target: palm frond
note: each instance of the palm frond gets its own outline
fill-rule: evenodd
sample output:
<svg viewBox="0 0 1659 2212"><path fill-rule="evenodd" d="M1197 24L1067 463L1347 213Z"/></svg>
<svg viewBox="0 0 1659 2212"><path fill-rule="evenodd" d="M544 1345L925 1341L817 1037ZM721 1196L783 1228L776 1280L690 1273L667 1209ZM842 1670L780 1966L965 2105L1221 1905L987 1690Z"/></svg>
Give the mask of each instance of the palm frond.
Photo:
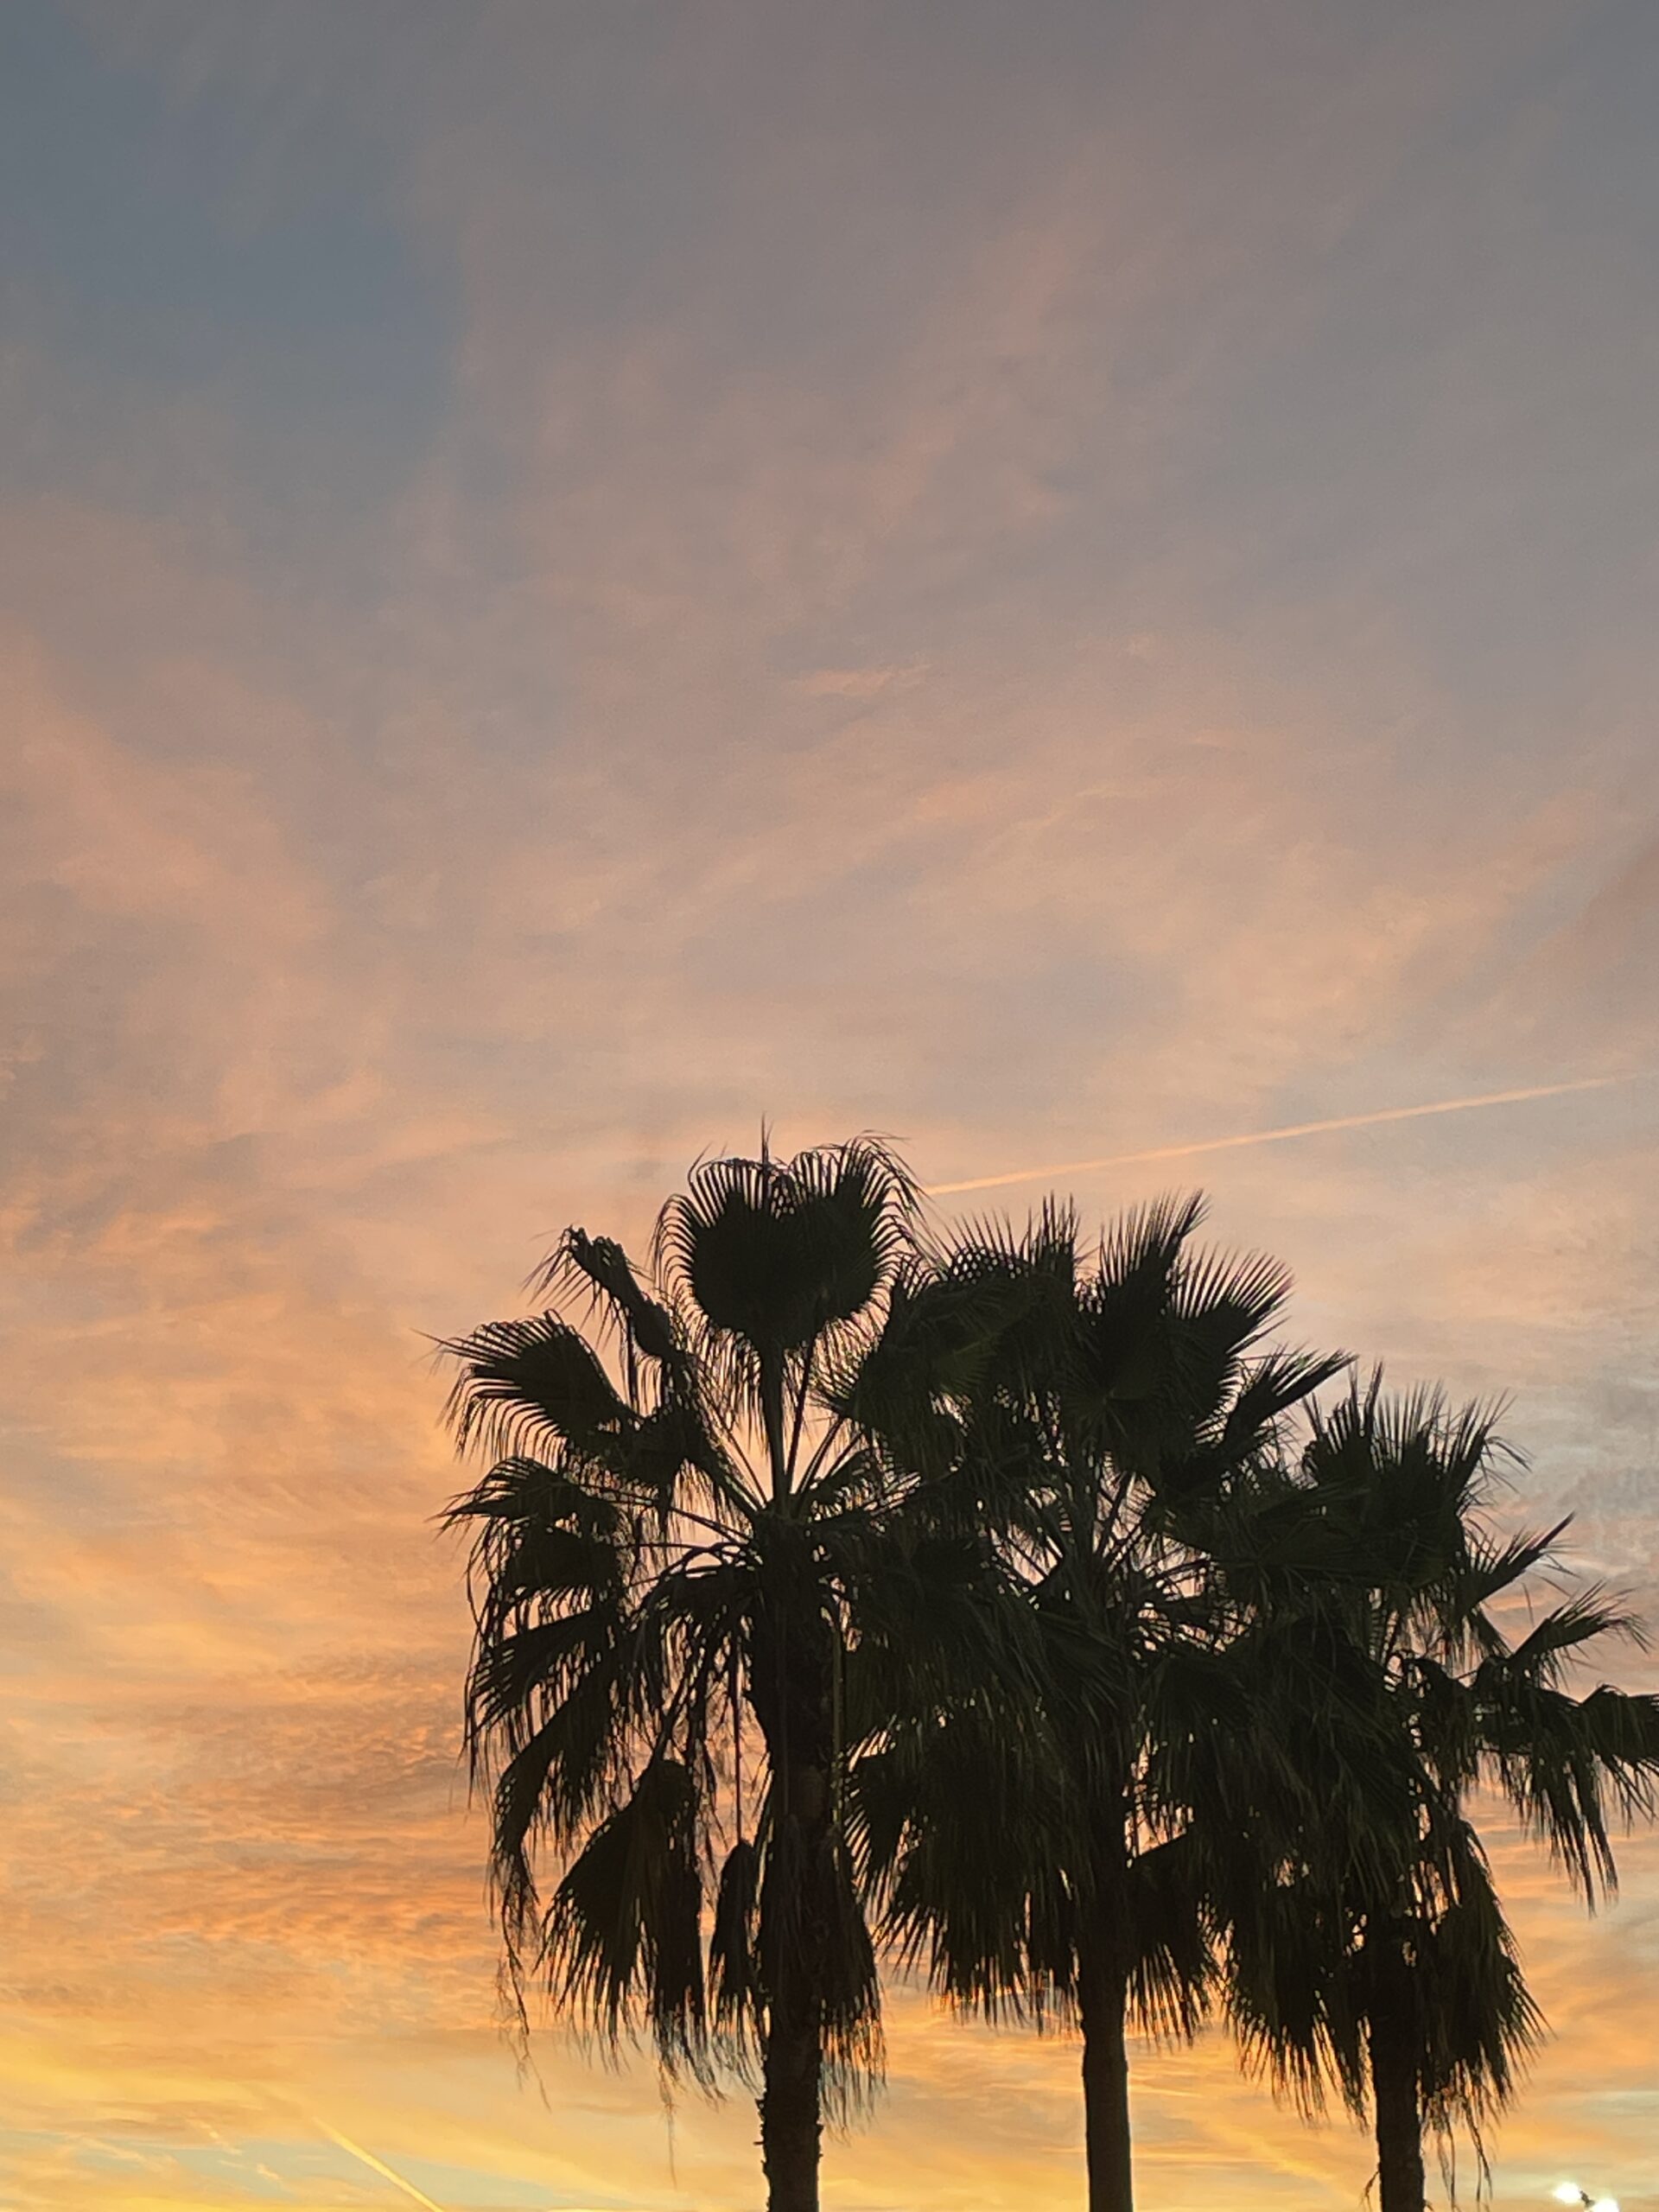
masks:
<svg viewBox="0 0 1659 2212"><path fill-rule="evenodd" d="M1195 1834L1186 1833L1169 1838L1137 1854L1129 1869L1126 1897L1133 1949L1130 1970L1130 2015L1141 2033L1160 2042L1191 2041L1204 2023L1217 1972L1211 1931L1205 1853Z"/></svg>
<svg viewBox="0 0 1659 2212"><path fill-rule="evenodd" d="M1272 1440L1283 1416L1302 1404L1349 1366L1350 1356L1344 1353L1319 1354L1302 1351L1276 1350L1255 1363L1243 1376L1225 1417L1220 1440L1224 1455L1234 1459L1257 1451Z"/></svg>
<svg viewBox="0 0 1659 2212"><path fill-rule="evenodd" d="M706 2075L709 2023L701 1939L702 1894L697 1833L697 1792L690 1774L674 1760L664 1757L647 1764L629 1796L596 1827L567 1867L550 1904L544 1932L545 1955L556 1991L575 2015L613 2044L645 2025L666 2069Z"/></svg>
<svg viewBox="0 0 1659 2212"><path fill-rule="evenodd" d="M575 1328L550 1313L521 1320L491 1323L442 1347L463 1370L452 1390L447 1410L461 1452L481 1441L494 1455L505 1457L564 1443L583 1452L599 1452L632 1427L638 1415L619 1394L594 1352Z"/></svg>
<svg viewBox="0 0 1659 2212"><path fill-rule="evenodd" d="M798 1351L821 1333L861 1313L893 1274L908 1244L918 1193L897 1157L872 1138L803 1153L788 1162L729 1157L705 1160L692 1170L685 1193L670 1199L659 1218L652 1250L671 1279L683 1285L708 1326L722 1338L735 1338L755 1353Z"/></svg>
<svg viewBox="0 0 1659 2212"><path fill-rule="evenodd" d="M1479 1703L1484 1740L1497 1779L1527 1824L1566 1868L1588 1904L1616 1891L1618 1877L1611 1832L1616 1825L1653 1814L1659 1780L1659 1698L1621 1693L1604 1685L1581 1700L1545 1685L1534 1669L1488 1661L1477 1671L1472 1691Z"/></svg>
<svg viewBox="0 0 1659 2212"><path fill-rule="evenodd" d="M682 1332L671 1309L647 1293L624 1248L613 1238L594 1236L574 1226L566 1231L546 1262L531 1275L527 1287L556 1300L575 1296L607 1334L631 1347L635 1356L664 1365L675 1360L683 1350Z"/></svg>
<svg viewBox="0 0 1659 2212"><path fill-rule="evenodd" d="M1504 1671L1554 1687L1560 1687L1572 1662L1585 1645L1605 1637L1626 1637L1639 1643L1643 1637L1640 1618L1598 1586L1592 1585L1575 1593L1541 1618L1501 1662Z"/></svg>
<svg viewBox="0 0 1659 2212"><path fill-rule="evenodd" d="M764 2021L764 1992L760 1977L758 1936L761 1861L759 1849L753 1839L739 1840L727 1854L720 1876L709 1940L709 1972L716 2024L745 2061L759 2036Z"/></svg>

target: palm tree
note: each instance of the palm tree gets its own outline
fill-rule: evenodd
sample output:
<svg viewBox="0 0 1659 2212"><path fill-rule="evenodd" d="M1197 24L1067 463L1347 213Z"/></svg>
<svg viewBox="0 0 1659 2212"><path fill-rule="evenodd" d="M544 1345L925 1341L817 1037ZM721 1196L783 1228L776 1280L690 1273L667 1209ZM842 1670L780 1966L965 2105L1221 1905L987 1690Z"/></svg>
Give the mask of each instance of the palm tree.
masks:
<svg viewBox="0 0 1659 2212"><path fill-rule="evenodd" d="M610 1240L569 1230L537 1281L550 1310L484 1327L448 1347L461 1366L452 1404L461 1446L483 1446L493 1464L451 1512L471 1529L476 1648L467 1687L467 1734L475 1774L493 1788L493 1850L509 1984L522 2012L529 1977L544 1969L554 2000L612 2043L647 2028L664 2066L709 2082L722 2068L755 2083L772 2212L813 2212L825 2108L856 2097L880 2065L875 1958L843 1833L848 1659L867 1681L993 1663L971 1641L995 1624L976 1604L960 1543L905 1529L906 1491L873 1456L841 1405L914 1238L915 1192L899 1160L863 1139L797 1156L706 1160L663 1209L645 1265ZM543 1862L557 1877L544 1908L539 1885Z"/></svg>
<svg viewBox="0 0 1659 2212"><path fill-rule="evenodd" d="M1261 1484L1253 1548L1237 1548L1234 1580L1252 1615L1255 1698L1280 1745L1274 1802L1229 1897L1229 2002L1249 2057L1312 2105L1329 2081L1375 2128L1380 2212L1423 2212L1425 2131L1438 2139L1446 2161L1460 2123L1481 2149L1483 2126L1506 2102L1540 2029L1473 1820L1478 1789L1501 1792L1594 1904L1617 1880L1611 1834L1619 1819L1652 1811L1659 1766L1659 1700L1601 1687L1575 1696L1567 1686L1573 1666L1605 1637L1637 1632L1634 1621L1598 1588L1580 1589L1513 1634L1505 1624L1528 1605L1529 1578L1548 1565L1567 1524L1505 1540L1487 1516L1507 1453L1485 1409L1450 1410L1437 1392L1389 1398L1376 1375L1326 1413L1314 1412L1298 1463Z"/></svg>
<svg viewBox="0 0 1659 2212"><path fill-rule="evenodd" d="M1256 1349L1289 1288L1284 1270L1261 1257L1230 1261L1192 1249L1202 1208L1197 1200L1160 1204L1126 1217L1089 1251L1071 1212L1051 1206L1020 1236L983 1225L900 1274L881 1338L861 1366L853 1403L893 1465L931 1468L930 1501L979 1518L995 1532L1016 1605L1033 1622L1043 1662L1018 1729L969 1681L931 1708L917 1700L856 1775L861 1847L887 1903L887 1929L951 1999L985 2012L1069 2018L1081 2031L1090 2212L1129 2212L1132 2202L1128 2032L1191 2034L1204 2012L1212 1966L1199 1851L1181 1801L1179 1772L1209 1732L1209 1709L1193 1704L1194 1659L1225 1640L1204 1559L1182 1535L1238 1471L1271 1447L1281 1417L1341 1363Z"/></svg>

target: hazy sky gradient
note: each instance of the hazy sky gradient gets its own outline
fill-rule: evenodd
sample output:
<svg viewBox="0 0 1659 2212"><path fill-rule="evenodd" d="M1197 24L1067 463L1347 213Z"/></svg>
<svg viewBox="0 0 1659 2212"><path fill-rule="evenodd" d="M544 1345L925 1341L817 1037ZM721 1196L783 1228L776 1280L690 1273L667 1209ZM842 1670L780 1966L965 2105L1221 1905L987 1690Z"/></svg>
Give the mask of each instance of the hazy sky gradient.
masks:
<svg viewBox="0 0 1659 2212"><path fill-rule="evenodd" d="M429 1520L454 1484L423 1339L518 1307L522 1276L569 1219L633 1236L698 1149L887 1131L931 1184L1658 1066L1659 21L1647 0L10 0L0 14L0 886L6 1955L0 2197L26 2212L337 2212L409 2202L341 2134L452 2212L735 2212L757 2202L751 2110L683 2104L670 2137L649 2069L609 2075L543 2037L543 2103L496 2036L482 1850L455 1764L466 1621L456 1557ZM1580 1558L1659 1609L1657 1092L1642 1083L1075 1179L1090 1213L1201 1177L1218 1237L1280 1251L1301 1282L1295 1332L1512 1402L1519 1516L1576 1510ZM1592 1926L1532 1856L1504 1847L1528 1958L1557 2035L1498 2147L1497 2206L1536 2205L1564 2174L1659 2212L1659 1846L1638 1842L1618 1909ZM834 2212L1061 2211L1079 2189L1073 2051L967 2031L900 1997L887 2101L829 2164ZM1370 2163L1346 2122L1306 2131L1235 2074L1223 2044L1146 2062L1138 2086L1147 2212L1357 2205Z"/></svg>

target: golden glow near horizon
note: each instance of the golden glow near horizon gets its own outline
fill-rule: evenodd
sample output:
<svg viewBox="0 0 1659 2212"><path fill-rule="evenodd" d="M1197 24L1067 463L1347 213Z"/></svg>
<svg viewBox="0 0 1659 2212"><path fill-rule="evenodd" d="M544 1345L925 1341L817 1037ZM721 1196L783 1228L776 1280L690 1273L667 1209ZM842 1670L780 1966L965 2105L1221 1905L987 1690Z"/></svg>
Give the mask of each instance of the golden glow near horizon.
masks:
<svg viewBox="0 0 1659 2212"><path fill-rule="evenodd" d="M750 2106L662 2100L649 2066L596 2064L549 2031L524 2081L498 2022L482 1842L456 1758L468 1627L458 1555L433 1520L454 1486L429 1342L522 1305L518 1286L568 1220L644 1243L659 1198L706 1147L888 1132L948 1208L1051 1174L1096 1217L1201 1177L1217 1241L1281 1254L1300 1285L1288 1333L1510 1404L1518 1523L1574 1514L1574 1558L1659 1619L1659 1201L1650 1070L1659 1059L1659 753L1652 744L1659 17L1608 0L1486 0L1389 10L1349 0L1139 0L527 8L500 0L10 0L0 29L6 342L0 361L0 1653L7 2001L0 2015L0 2203L22 2212L739 2211L759 2202ZM1507 1829L1493 1843L1552 2037L1492 2143L1495 2212L1546 2204L1565 2173L1630 2212L1659 2212L1659 1839L1629 1841L1620 1902L1592 1922ZM886 2097L828 2155L826 2212L1063 2212L1080 2194L1074 2049L957 2023L899 1986ZM1362 2133L1281 2113L1217 2036L1135 2060L1143 2212L1357 2211L1370 2168Z"/></svg>

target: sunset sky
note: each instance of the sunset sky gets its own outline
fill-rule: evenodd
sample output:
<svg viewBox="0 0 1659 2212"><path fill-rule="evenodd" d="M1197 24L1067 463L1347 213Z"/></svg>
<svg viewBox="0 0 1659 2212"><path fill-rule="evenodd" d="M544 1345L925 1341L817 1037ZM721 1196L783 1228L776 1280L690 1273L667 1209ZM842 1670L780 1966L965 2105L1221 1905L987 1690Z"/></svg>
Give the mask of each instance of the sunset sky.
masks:
<svg viewBox="0 0 1659 2212"><path fill-rule="evenodd" d="M0 1116L3 1970L0 2204L20 2212L743 2212L759 2201L751 2107L663 2106L651 2068L606 2071L545 2032L526 2081L497 2030L482 1829L456 1763L467 1622L457 1554L431 1518L456 1483L426 1340L521 1308L521 1279L569 1220L634 1238L697 1151L884 1131L938 1185L1599 1076L1605 1088L1067 1176L1091 1218L1165 1187L1205 1186L1217 1238L1281 1254L1300 1285L1293 1334L1509 1401L1519 1521L1571 1510L1575 1559L1659 1612L1659 11L1647 0L4 0L0 9ZM1500 1834L1498 1857L1553 2039L1497 2146L1499 2212L1541 2204L1563 2177L1659 2212L1659 1840L1631 1840L1621 1903L1592 1923L1536 1855ZM900 1991L879 2114L828 2154L829 2212L1064 2212L1080 2195L1074 2050L966 2030ZM1345 2120L1310 2130L1241 2080L1221 2039L1138 2063L1145 2212L1357 2209L1372 2161ZM1024 1210L1040 1180L938 1201Z"/></svg>

